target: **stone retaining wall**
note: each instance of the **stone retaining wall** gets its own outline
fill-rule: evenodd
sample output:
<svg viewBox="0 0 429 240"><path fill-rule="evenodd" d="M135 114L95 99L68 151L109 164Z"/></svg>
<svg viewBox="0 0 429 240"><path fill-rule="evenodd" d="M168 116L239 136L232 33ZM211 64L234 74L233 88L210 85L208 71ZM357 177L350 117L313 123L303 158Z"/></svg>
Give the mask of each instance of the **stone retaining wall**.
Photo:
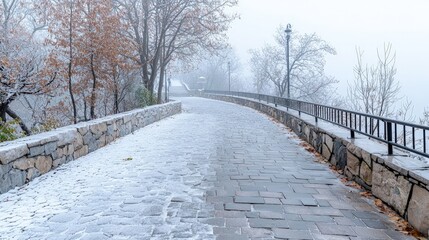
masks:
<svg viewBox="0 0 429 240"><path fill-rule="evenodd" d="M262 112L278 120L290 128L301 138L309 143L333 165L338 169L343 170L345 175L350 179L355 181L372 192L372 194L383 201L394 209L413 226L427 236L429 227L429 166L422 162L412 158L396 156L388 156L372 152L356 145L353 139L349 139L338 136L319 127L315 124L305 120L294 114L267 104L244 98L209 94L205 94L204 97L230 102L249 107ZM366 138L365 142L372 141Z"/></svg>
<svg viewBox="0 0 429 240"><path fill-rule="evenodd" d="M68 126L51 131L12 141L0 144L0 194L6 192L15 187L21 186L39 176L63 164L71 161L103 147L118 138L131 133L147 125L173 115L181 112L181 102L170 102L170 103L148 107L143 109L139 109L124 113L109 116L91 121Z"/></svg>

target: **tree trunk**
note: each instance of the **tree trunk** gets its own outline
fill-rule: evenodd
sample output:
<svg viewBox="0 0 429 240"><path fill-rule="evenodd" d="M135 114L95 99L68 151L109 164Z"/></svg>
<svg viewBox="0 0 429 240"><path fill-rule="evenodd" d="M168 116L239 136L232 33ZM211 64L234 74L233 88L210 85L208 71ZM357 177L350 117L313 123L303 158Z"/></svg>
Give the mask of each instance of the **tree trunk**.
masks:
<svg viewBox="0 0 429 240"><path fill-rule="evenodd" d="M113 93L114 97L114 114L117 114L119 111L119 95L118 84L115 79L114 85L114 89Z"/></svg>
<svg viewBox="0 0 429 240"><path fill-rule="evenodd" d="M70 12L69 32L69 55L68 74L68 88L71 101L73 110L73 121L76 125L77 121L77 111L76 104L72 88L72 71L73 51L73 45L72 47L73 39L72 35L73 27L72 23L73 17L73 4L71 1L70 5L70 9L71 13Z"/></svg>
<svg viewBox="0 0 429 240"><path fill-rule="evenodd" d="M90 102L90 119L95 119L96 117L95 113L96 99L97 95L96 97L97 78L94 67L94 54L92 53L90 57L91 70L92 78L92 86Z"/></svg>
<svg viewBox="0 0 429 240"><path fill-rule="evenodd" d="M25 133L27 135L31 135L31 131L25 124L19 116L7 106L6 109L6 113L14 119L18 120L19 124L21 128Z"/></svg>
<svg viewBox="0 0 429 240"><path fill-rule="evenodd" d="M161 64L160 72L159 83L158 88L157 103L160 104L162 103L162 93L163 85L165 77L165 68L164 64Z"/></svg>
<svg viewBox="0 0 429 240"><path fill-rule="evenodd" d="M7 105L2 105L4 104L0 105L0 118L1 122L5 123L6 121L6 113Z"/></svg>

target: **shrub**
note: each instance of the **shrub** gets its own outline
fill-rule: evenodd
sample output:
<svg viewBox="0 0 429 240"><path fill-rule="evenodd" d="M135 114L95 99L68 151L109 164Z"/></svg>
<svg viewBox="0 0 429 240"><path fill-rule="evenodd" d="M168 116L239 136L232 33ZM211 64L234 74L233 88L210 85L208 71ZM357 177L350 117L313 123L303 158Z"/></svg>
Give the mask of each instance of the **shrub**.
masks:
<svg viewBox="0 0 429 240"><path fill-rule="evenodd" d="M136 96L140 107L143 107L156 104L157 102L157 98L155 94L152 94L152 97L149 90L143 87L139 87L136 91Z"/></svg>
<svg viewBox="0 0 429 240"><path fill-rule="evenodd" d="M20 137L20 135L17 130L17 126L19 123L19 121L17 120L13 120L5 122L0 118L0 142L10 141L16 139Z"/></svg>

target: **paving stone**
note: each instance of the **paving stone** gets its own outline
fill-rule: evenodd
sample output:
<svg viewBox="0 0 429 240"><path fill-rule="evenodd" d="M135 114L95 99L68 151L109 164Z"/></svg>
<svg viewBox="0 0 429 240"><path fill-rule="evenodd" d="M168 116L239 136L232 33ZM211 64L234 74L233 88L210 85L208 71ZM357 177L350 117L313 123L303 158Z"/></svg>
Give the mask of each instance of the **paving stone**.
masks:
<svg viewBox="0 0 429 240"><path fill-rule="evenodd" d="M311 215L307 215L303 214L301 216L303 220L303 221L316 222L322 222L327 223L334 222L333 218L329 216Z"/></svg>
<svg viewBox="0 0 429 240"><path fill-rule="evenodd" d="M287 198L285 199L281 199L281 202L286 205L294 205L301 206L302 204L301 200L299 199L291 198L293 199Z"/></svg>
<svg viewBox="0 0 429 240"><path fill-rule="evenodd" d="M282 204L280 200L276 198L264 198L265 204L281 205Z"/></svg>
<svg viewBox="0 0 429 240"><path fill-rule="evenodd" d="M382 222L378 220L366 219L362 219L363 223L364 222L367 227L375 229L387 229L387 227Z"/></svg>
<svg viewBox="0 0 429 240"><path fill-rule="evenodd" d="M379 217L374 213L370 212L356 211L352 211L351 213L358 218L363 219L378 219Z"/></svg>
<svg viewBox="0 0 429 240"><path fill-rule="evenodd" d="M261 204L265 203L264 198L260 197L252 197L242 196L238 196L234 198L234 202L237 203L246 203L257 204Z"/></svg>
<svg viewBox="0 0 429 240"><path fill-rule="evenodd" d="M342 212L340 210L328 207L315 207L297 206L288 206L290 205L284 206L284 208L286 213L299 214L304 215L302 214L317 215L336 216L343 216Z"/></svg>
<svg viewBox="0 0 429 240"><path fill-rule="evenodd" d="M285 219L285 218L284 214L276 212L260 212L259 215L260 218L267 219Z"/></svg>
<svg viewBox="0 0 429 240"><path fill-rule="evenodd" d="M226 203L225 206L225 210L229 210L242 211L251 211L251 204L246 204L230 203Z"/></svg>
<svg viewBox="0 0 429 240"><path fill-rule="evenodd" d="M281 229L274 229L274 234L275 238L284 239L313 239L310 233L310 231L300 230Z"/></svg>
<svg viewBox="0 0 429 240"><path fill-rule="evenodd" d="M318 204L314 198L304 198L300 199L300 200L304 206L318 206Z"/></svg>
<svg viewBox="0 0 429 240"><path fill-rule="evenodd" d="M373 229L368 228L364 227L360 227L356 226L358 227L351 227L357 234L358 237L363 238L383 239L389 239L389 236L387 235L385 230Z"/></svg>
<svg viewBox="0 0 429 240"><path fill-rule="evenodd" d="M314 222L308 222L297 220L290 220L289 222L288 220L289 228L289 229L296 230L319 230Z"/></svg>
<svg viewBox="0 0 429 240"><path fill-rule="evenodd" d="M226 235L218 235L216 238L216 240L248 240L249 238L247 236L235 234L230 234Z"/></svg>
<svg viewBox="0 0 429 240"><path fill-rule="evenodd" d="M257 205L253 205L253 207L254 211L265 212L272 212L283 213L284 211L282 206L280 205L272 205L264 204L266 205L259 204Z"/></svg>
<svg viewBox="0 0 429 240"><path fill-rule="evenodd" d="M265 198L283 198L283 194L280 192L269 192L262 191L260 192L260 196L261 196Z"/></svg>
<svg viewBox="0 0 429 240"><path fill-rule="evenodd" d="M348 226L344 226L333 224L320 223L316 223L317 226L322 234L331 235L351 236L358 236L354 230L350 227Z"/></svg>
<svg viewBox="0 0 429 240"><path fill-rule="evenodd" d="M249 223L249 226L253 228L289 228L289 226L288 221L284 220L266 219L262 219L254 218L252 219L248 219Z"/></svg>
<svg viewBox="0 0 429 240"><path fill-rule="evenodd" d="M271 239L272 233L272 231L267 229L259 228L241 228L241 233L246 235L250 237L252 239L262 239L266 238Z"/></svg>
<svg viewBox="0 0 429 240"><path fill-rule="evenodd" d="M229 227L247 227L248 225L248 223L247 218L227 218L226 221L226 226Z"/></svg>
<svg viewBox="0 0 429 240"><path fill-rule="evenodd" d="M213 233L216 235L226 235L235 234L239 234L241 233L241 229L238 227L213 227Z"/></svg>
<svg viewBox="0 0 429 240"><path fill-rule="evenodd" d="M237 191L236 194L236 196L240 196L255 197L259 197L260 195L258 191Z"/></svg>
<svg viewBox="0 0 429 240"><path fill-rule="evenodd" d="M222 227L225 226L225 219L223 218L208 218L210 219L205 219L201 221L204 223L206 223L213 226L218 226Z"/></svg>

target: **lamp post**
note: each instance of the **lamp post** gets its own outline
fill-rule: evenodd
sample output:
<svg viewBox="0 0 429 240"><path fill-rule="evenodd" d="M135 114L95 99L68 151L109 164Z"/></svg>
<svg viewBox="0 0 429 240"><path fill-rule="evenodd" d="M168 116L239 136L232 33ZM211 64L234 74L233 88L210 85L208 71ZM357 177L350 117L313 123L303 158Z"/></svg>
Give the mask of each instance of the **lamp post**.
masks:
<svg viewBox="0 0 429 240"><path fill-rule="evenodd" d="M231 64L229 60L228 65L228 72L229 86L229 93L231 90Z"/></svg>
<svg viewBox="0 0 429 240"><path fill-rule="evenodd" d="M287 24L286 31L285 29L286 37L286 52L287 70L287 98L290 98L290 71L289 54L289 48L290 38L292 30L291 28L291 24Z"/></svg>

